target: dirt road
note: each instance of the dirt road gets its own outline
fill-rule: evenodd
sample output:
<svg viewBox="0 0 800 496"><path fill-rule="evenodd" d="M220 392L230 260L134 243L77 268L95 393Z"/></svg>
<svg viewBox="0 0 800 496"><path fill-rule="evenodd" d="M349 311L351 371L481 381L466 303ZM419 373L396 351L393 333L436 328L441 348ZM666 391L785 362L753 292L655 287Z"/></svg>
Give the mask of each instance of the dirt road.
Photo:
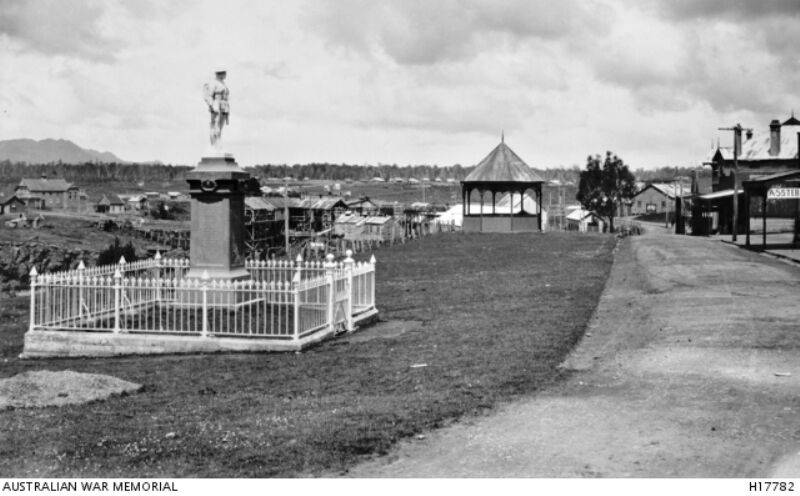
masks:
<svg viewBox="0 0 800 496"><path fill-rule="evenodd" d="M570 379L527 400L504 406L490 415L430 433L425 439L405 442L390 455L356 467L349 475L359 477L464 477L468 476L553 477L607 476L661 477L800 476L800 268L712 240L670 235L653 228L646 235L622 241L607 287L586 336L563 366L573 371Z"/></svg>

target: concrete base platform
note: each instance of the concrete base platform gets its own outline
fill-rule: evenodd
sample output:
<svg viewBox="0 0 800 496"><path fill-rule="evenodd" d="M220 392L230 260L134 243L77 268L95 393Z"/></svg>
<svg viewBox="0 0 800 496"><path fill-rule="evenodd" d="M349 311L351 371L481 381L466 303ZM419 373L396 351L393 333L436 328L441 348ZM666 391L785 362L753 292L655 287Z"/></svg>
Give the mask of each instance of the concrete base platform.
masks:
<svg viewBox="0 0 800 496"><path fill-rule="evenodd" d="M299 351L308 346L332 336L332 331L327 330L316 333L301 340L285 339L242 338L186 336L155 334L68 331L48 331L36 330L25 333L23 352L19 358L70 357L102 357L128 355L234 352L244 352Z"/></svg>
<svg viewBox="0 0 800 496"><path fill-rule="evenodd" d="M334 329L321 329L320 331L297 340L292 339L233 337L202 337L195 335L182 335L96 332L59 330L36 330L25 332L23 352L19 355L21 359L57 357L104 357L128 355L169 354L183 354L229 352L276 352L299 351L334 336ZM378 310L373 309L356 316L353 320L358 327L365 327L377 320Z"/></svg>

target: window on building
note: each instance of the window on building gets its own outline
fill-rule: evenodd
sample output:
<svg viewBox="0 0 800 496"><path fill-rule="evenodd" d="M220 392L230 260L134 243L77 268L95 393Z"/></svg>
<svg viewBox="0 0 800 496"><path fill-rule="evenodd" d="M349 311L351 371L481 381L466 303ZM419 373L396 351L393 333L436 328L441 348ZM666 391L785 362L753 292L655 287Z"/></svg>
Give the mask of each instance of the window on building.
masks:
<svg viewBox="0 0 800 496"><path fill-rule="evenodd" d="M661 203L661 207L664 208L666 208L666 201L662 201Z"/></svg>
<svg viewBox="0 0 800 496"><path fill-rule="evenodd" d="M642 201L637 201L637 207L640 208L641 208L642 204Z"/></svg>

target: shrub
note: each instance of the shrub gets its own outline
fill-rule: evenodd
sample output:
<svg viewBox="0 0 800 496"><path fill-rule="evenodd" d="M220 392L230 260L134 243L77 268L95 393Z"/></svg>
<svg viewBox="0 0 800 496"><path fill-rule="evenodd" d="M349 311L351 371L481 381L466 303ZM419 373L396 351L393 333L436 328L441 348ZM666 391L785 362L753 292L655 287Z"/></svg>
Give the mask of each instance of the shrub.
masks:
<svg viewBox="0 0 800 496"><path fill-rule="evenodd" d="M139 259L136 255L135 248L130 240L127 244L122 245L119 238L115 237L114 242L111 244L104 250L99 253L97 260L97 265L102 265L117 264L121 257L124 256L126 261L130 263Z"/></svg>

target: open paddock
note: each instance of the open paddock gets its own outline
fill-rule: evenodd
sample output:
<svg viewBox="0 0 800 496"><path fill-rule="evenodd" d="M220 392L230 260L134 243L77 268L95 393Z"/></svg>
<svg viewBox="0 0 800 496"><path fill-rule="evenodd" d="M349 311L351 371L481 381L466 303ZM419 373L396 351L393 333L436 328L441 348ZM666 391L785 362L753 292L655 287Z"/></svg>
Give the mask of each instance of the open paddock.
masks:
<svg viewBox="0 0 800 496"><path fill-rule="evenodd" d="M143 392L87 404L41 409L18 409L1 412L0 477L104 476L266 477L340 473L367 457L387 453L398 440L490 409L499 403L530 394L563 377L558 365L583 334L609 273L615 238L600 234L548 233L540 234L443 234L380 250L376 267L376 302L383 318L397 324L386 336L367 330L360 340L358 332L319 344L302 353L241 353L18 360L28 322L26 296L0 303L0 348L4 362L0 377L41 369L101 373L144 385Z"/></svg>

